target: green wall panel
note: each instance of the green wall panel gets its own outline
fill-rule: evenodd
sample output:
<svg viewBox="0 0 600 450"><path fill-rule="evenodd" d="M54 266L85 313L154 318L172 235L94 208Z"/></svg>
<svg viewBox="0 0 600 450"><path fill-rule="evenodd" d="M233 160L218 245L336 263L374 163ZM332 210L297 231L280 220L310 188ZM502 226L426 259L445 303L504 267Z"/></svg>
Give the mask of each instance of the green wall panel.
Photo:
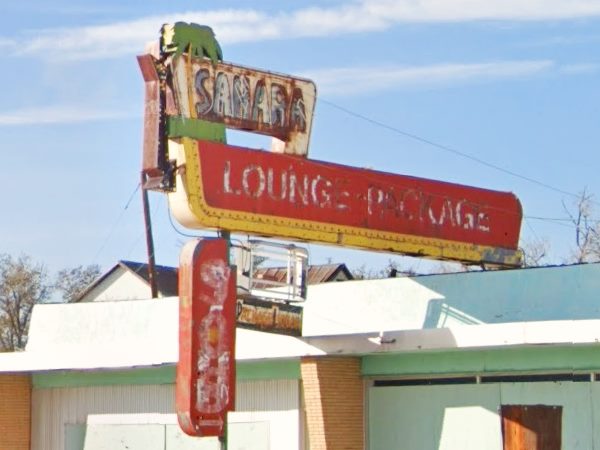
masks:
<svg viewBox="0 0 600 450"><path fill-rule="evenodd" d="M65 387L99 386L106 385L124 385L173 384L175 380L175 365L121 370L59 371L33 373L33 387L40 388ZM282 361L242 362L237 364L237 376L239 380L292 379L300 379L300 360L284 360Z"/></svg>
<svg viewBox="0 0 600 450"><path fill-rule="evenodd" d="M462 374L526 372L552 372L593 371L600 370L600 345L591 345L587 346L541 346L487 350L473 350L441 352L427 352L386 355L370 355L362 357L362 373L366 376L434 375Z"/></svg>

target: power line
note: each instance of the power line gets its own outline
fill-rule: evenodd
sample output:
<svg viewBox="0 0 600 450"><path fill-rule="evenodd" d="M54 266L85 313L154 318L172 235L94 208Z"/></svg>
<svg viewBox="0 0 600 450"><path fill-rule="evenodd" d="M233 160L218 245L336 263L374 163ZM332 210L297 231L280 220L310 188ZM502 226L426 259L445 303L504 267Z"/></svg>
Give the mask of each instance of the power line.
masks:
<svg viewBox="0 0 600 450"><path fill-rule="evenodd" d="M572 220L568 218L556 218L548 217L530 216L525 216L529 219L536 220L548 221L561 222L572 222Z"/></svg>
<svg viewBox="0 0 600 450"><path fill-rule="evenodd" d="M135 240L127 253L126 258L129 258L135 249L145 237L145 233L141 232ZM156 216L158 211L161 204L160 202L155 202L155 204L152 211L152 215Z"/></svg>
<svg viewBox="0 0 600 450"><path fill-rule="evenodd" d="M564 219L557 220L553 218L534 217L532 216L524 216L524 219L533 220L543 221L567 228L572 229L573 229L577 228L575 224L566 222L565 223Z"/></svg>
<svg viewBox="0 0 600 450"><path fill-rule="evenodd" d="M130 196L128 200L110 229L99 249L96 253L92 262L96 262L99 256L102 252L108 243L116 229L117 225L119 224L125 213L129 207L135 195L138 191L142 183L138 183L133 191Z"/></svg>
<svg viewBox="0 0 600 450"><path fill-rule="evenodd" d="M572 193L527 176L522 175L516 172L486 161L482 159L469 154L412 133L404 131L396 127L374 119L346 108L324 99L320 98L320 101L349 115L403 136L439 149L459 156L490 168L537 185L561 194L576 198L579 198L579 195Z"/></svg>

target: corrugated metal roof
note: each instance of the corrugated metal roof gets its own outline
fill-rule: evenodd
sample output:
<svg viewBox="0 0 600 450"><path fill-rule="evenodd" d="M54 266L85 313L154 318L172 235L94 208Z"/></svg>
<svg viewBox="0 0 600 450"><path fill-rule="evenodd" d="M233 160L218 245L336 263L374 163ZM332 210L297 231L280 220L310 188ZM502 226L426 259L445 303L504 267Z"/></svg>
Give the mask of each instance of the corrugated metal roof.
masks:
<svg viewBox="0 0 600 450"><path fill-rule="evenodd" d="M340 264L309 265L307 272L307 285L317 284L333 281L338 281L352 280L353 276L344 263ZM285 282L287 274L287 269L284 267L272 267L268 268L258 268L254 277L279 282Z"/></svg>

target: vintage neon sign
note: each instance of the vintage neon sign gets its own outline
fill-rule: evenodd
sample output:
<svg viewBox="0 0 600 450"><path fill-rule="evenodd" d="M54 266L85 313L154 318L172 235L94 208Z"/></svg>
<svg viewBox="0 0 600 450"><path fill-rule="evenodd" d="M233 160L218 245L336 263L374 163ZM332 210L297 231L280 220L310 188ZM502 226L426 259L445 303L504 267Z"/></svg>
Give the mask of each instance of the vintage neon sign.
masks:
<svg viewBox="0 0 600 450"><path fill-rule="evenodd" d="M307 157L313 115L316 99L316 88L313 81L222 62L222 51L211 28L206 26L179 22L162 26L160 44L148 53L137 57L145 83L144 141L142 170L148 179L144 186L149 189L173 190L173 168L166 144L167 138L189 137L226 143L225 127L268 135L274 137L272 148L276 151Z"/></svg>
<svg viewBox="0 0 600 450"><path fill-rule="evenodd" d="M182 56L173 58L168 64L172 74L172 86L175 108L182 120L198 119L210 122L223 123L226 127L250 131L275 137L285 142L285 153L303 155L307 154L316 94L316 88L312 81L239 66L226 63L215 63L203 58L188 58Z"/></svg>
<svg viewBox="0 0 600 450"><path fill-rule="evenodd" d="M178 154L178 165L186 168L180 172L177 191L169 196L175 217L184 225L193 228L214 228L267 236L274 236L377 250L395 251L411 255L476 263L516 266L520 263L520 255L517 249L522 215L520 203L513 194L351 167L210 142L184 139L182 144L170 141L170 154Z"/></svg>
<svg viewBox="0 0 600 450"><path fill-rule="evenodd" d="M146 96L143 170L147 177L145 187L170 192L174 213L184 225L196 228L214 228L265 236L295 239L441 259L457 260L467 263L519 266L521 256L517 248L522 214L519 202L514 195L435 181L347 167L300 158L282 159L277 154L265 152L249 153L207 142L225 142L225 126L271 135L285 143L282 153L306 157L316 94L314 82L223 63L221 50L210 27L178 23L163 28L159 54L138 57L146 85ZM188 137L202 141L199 146L189 142Z"/></svg>
<svg viewBox="0 0 600 450"><path fill-rule="evenodd" d="M236 307L236 270L228 265L228 242L223 239L206 239L187 242L181 253L179 271L179 295L180 299L179 324L179 357L176 373L176 406L179 425L185 433L195 436L223 436L227 419L227 412L233 410L235 405L235 345Z"/></svg>

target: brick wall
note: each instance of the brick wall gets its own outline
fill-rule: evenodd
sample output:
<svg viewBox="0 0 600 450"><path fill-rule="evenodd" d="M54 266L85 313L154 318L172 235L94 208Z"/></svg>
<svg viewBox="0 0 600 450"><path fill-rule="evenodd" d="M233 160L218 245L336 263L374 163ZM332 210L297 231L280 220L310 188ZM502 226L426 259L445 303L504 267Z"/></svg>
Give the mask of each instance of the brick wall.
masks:
<svg viewBox="0 0 600 450"><path fill-rule="evenodd" d="M304 404L306 413L305 420L307 435L307 447L311 450L362 450L364 446L364 387L360 372L360 358L350 357L308 357L301 360L301 368Z"/></svg>
<svg viewBox="0 0 600 450"><path fill-rule="evenodd" d="M22 375L0 374L0 450L30 450L31 400L31 383L29 375Z"/></svg>

